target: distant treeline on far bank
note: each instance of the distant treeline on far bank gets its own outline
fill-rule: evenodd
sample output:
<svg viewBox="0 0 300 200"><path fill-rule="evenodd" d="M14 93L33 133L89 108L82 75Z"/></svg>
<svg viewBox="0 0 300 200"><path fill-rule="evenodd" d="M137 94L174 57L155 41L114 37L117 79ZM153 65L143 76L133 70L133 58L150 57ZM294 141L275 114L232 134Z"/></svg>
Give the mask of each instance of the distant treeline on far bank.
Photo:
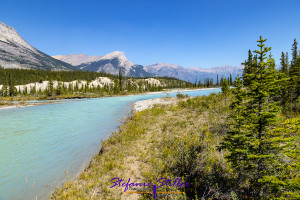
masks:
<svg viewBox="0 0 300 200"><path fill-rule="evenodd" d="M120 69L119 75L114 75L101 72L81 71L56 71L27 69L18 69L4 68L0 67L0 97L33 96L46 96L50 97L62 95L79 95L92 94L101 96L108 95L117 95L155 91L160 91L164 89L177 88L192 88L215 87L222 85L224 78L217 76L217 80L215 84L213 79L206 79L203 83L199 80L194 83L189 82L170 77L146 77L140 78L123 76ZM233 83L232 76L225 78L231 86Z"/></svg>

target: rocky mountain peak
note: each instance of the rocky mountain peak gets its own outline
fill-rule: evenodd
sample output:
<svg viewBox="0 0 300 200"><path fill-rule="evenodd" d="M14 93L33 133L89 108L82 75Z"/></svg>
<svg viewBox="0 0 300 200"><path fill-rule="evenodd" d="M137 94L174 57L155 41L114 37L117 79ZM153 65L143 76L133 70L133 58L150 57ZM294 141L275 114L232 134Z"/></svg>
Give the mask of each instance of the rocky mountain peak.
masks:
<svg viewBox="0 0 300 200"><path fill-rule="evenodd" d="M38 69L61 70L78 70L71 65L61 61L57 60L29 45L16 31L15 29L7 25L0 21L0 66L7 68L15 68Z"/></svg>
<svg viewBox="0 0 300 200"><path fill-rule="evenodd" d="M12 43L17 44L24 47L29 49L33 51L36 51L36 49L31 46L17 33L15 29L10 26L7 25L2 22L0 22L0 41L7 43Z"/></svg>

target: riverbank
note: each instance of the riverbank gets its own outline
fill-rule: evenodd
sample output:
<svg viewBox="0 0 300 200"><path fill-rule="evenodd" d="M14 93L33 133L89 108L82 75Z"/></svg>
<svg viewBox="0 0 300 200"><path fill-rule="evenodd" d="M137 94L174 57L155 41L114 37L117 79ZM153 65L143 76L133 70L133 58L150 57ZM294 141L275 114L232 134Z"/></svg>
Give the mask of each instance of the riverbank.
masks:
<svg viewBox="0 0 300 200"><path fill-rule="evenodd" d="M22 102L17 103L3 102L0 103L0 110L14 109L19 108L35 106L50 104L57 103L63 103L61 102L48 101L46 102L38 102L34 103Z"/></svg>
<svg viewBox="0 0 300 200"><path fill-rule="evenodd" d="M131 182L149 182L154 184L158 178L165 177L169 179L174 180L179 177L184 181L191 183L191 188L169 188L163 187L156 190L159 192L186 192L177 194L157 193L158 199L177 198L195 198L196 193L202 190L206 192L203 197L210 196L214 193L220 197L231 196L228 192L219 192L220 188L227 187L232 174L228 166L225 162L223 152L219 152L216 148L219 144L225 129L226 120L229 107L230 99L225 99L220 95L215 94L205 97L188 98L183 100L176 98L171 98L156 100L150 100L143 101L134 105L135 113L127 119L118 132L113 132L109 138L102 142L101 148L99 154L93 158L88 167L79 175L78 179L65 183L62 188L56 190L51 197L53 199L153 199L152 194L146 193L124 193L124 188L120 187L112 187L111 179L117 177L126 181L130 178ZM139 188L137 187L128 189L132 192L151 192L153 188ZM216 181L217 176L224 181ZM159 101L165 103L159 105ZM151 107L151 109L145 109Z"/></svg>
<svg viewBox="0 0 300 200"><path fill-rule="evenodd" d="M178 93L186 91L201 90L206 90L215 89L213 88L200 88L196 89L184 88L180 88L178 89L173 89L165 90L157 92L150 92L137 94L117 95L104 96L94 95L64 95L52 97L42 98L38 98L33 96L23 97L17 97L11 98L11 97L3 99L4 98L0 99L0 110L16 108L20 108L30 106L34 106L47 104L52 103L58 103L58 101L50 101L53 100L60 100L81 99L97 98L110 97L124 96L139 95L152 94L171 93L178 92ZM48 102L36 103L29 103L26 101L42 101L40 100L46 101ZM19 102L17 103L12 103L14 102Z"/></svg>

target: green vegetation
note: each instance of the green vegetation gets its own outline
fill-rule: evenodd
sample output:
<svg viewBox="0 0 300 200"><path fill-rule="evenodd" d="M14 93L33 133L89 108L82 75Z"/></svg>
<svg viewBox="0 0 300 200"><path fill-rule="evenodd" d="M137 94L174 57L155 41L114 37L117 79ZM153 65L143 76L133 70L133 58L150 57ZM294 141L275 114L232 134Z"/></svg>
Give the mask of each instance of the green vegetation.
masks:
<svg viewBox="0 0 300 200"><path fill-rule="evenodd" d="M163 177L173 180L179 177L185 182L190 183L191 187L182 188L183 194L175 194L157 193L157 199L300 199L300 136L299 95L300 57L297 51L297 44L296 39L293 46L293 56L291 64L288 63L287 54L282 54L281 62L282 68L277 71L273 57L266 54L272 49L265 46L265 40L260 37L255 55L250 50L243 76L235 78L234 89L229 89L228 84L230 80L222 79L222 93L200 97L190 98L180 94L177 97L177 105L167 106L157 105L153 108L133 114L121 128L119 132L113 133L109 139L103 142L100 154L94 157L89 167L73 182L68 181L60 190L54 192L52 199L120 199L124 197L131 199L153 199L152 194L125 194L121 189L111 188L110 180L115 177L119 177L125 180L129 178L135 182L147 182L156 183L157 179ZM173 188L162 187L158 191L174 191ZM146 188L141 191L152 191Z"/></svg>
<svg viewBox="0 0 300 200"><path fill-rule="evenodd" d="M164 89L177 88L189 88L196 87L194 84L173 78L165 77L154 77L160 83L151 83L151 81L147 81L143 78L124 77L120 69L118 76L99 72L79 71L56 71L36 70L14 69L8 69L0 68L0 85L3 85L0 89L0 96L6 100L12 99L9 97L14 97L14 100L23 99L23 100L38 99L53 99L72 98L95 97L132 94L156 91L160 91ZM108 77L113 83L105 83L103 86L90 84L94 80L100 77ZM37 84L42 84L44 80L48 82L45 90L38 89ZM16 85L21 85L28 84L32 82L31 86L21 88L20 86L16 87Z"/></svg>

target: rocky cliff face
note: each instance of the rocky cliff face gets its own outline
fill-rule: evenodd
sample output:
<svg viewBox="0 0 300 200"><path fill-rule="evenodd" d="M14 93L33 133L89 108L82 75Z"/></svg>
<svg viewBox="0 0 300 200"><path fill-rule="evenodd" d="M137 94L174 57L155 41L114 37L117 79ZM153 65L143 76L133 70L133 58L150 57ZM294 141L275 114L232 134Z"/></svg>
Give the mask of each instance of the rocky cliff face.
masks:
<svg viewBox="0 0 300 200"><path fill-rule="evenodd" d="M35 69L58 70L76 70L78 69L69 64L59 60L55 59L48 55L38 50L30 45L17 33L15 29L1 22L0 23L0 66L7 68L16 68Z"/></svg>

